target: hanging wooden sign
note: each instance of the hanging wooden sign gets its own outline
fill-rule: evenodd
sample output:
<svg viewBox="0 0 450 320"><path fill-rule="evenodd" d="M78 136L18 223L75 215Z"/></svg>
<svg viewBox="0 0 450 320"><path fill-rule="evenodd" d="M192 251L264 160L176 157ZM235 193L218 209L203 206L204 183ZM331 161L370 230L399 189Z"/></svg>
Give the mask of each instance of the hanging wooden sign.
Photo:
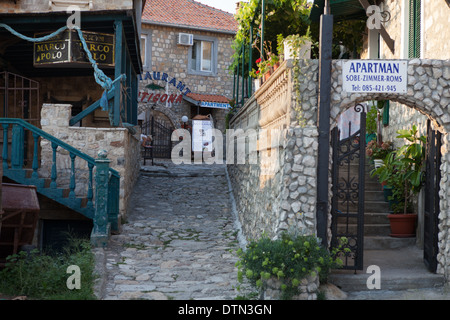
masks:
<svg viewBox="0 0 450 320"><path fill-rule="evenodd" d="M87 68L90 64L81 41L76 30L68 30L47 41L36 43L34 45L34 60L33 62L35 67L57 67L64 63L64 67L81 67L84 63ZM96 33L83 31L83 36L86 42L88 48L91 53L92 57L100 67L115 67L115 40L113 34ZM43 35L41 34L35 34L35 38Z"/></svg>

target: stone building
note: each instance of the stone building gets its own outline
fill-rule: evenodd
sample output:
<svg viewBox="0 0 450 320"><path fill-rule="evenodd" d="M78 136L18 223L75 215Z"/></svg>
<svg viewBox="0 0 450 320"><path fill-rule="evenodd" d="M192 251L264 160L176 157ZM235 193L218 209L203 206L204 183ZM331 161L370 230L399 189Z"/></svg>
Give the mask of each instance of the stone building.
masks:
<svg viewBox="0 0 450 320"><path fill-rule="evenodd" d="M0 112L2 127L2 150L3 182L36 186L40 208L33 245L44 246L58 244L61 239L60 231L67 231L69 227L91 236L93 243L103 245L110 231L118 231L120 221L125 215L129 195L138 176L140 155L137 114L137 78L142 69L140 50L140 22L144 1L138 0L79 1L65 0L43 1L26 0L22 1L2 1L0 5ZM14 246L1 253L16 251L23 242L14 240ZM1 237L8 237L7 232L3 232Z"/></svg>
<svg viewBox="0 0 450 320"><path fill-rule="evenodd" d="M139 79L139 105L140 119L145 123L154 117L157 122L161 123L171 131L184 125L182 121L183 115L189 119L186 125L192 125L191 120L198 115L206 116L211 114L215 128L224 131L225 127L225 117L230 107L230 100L233 95L233 77L229 69L233 52L231 46L237 29L237 24L232 14L214 8L194 1L182 0L149 0L146 4L142 17L141 52L143 63L143 71ZM150 133L150 128L144 130Z"/></svg>

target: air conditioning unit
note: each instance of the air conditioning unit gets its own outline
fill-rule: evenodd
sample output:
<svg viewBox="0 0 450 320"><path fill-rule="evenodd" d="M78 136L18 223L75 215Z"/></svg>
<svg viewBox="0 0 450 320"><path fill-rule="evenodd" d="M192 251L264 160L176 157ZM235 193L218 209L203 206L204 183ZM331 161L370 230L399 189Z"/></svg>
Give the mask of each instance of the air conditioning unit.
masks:
<svg viewBox="0 0 450 320"><path fill-rule="evenodd" d="M178 43L179 45L192 46L193 44L193 34L181 33L179 33L178 39Z"/></svg>

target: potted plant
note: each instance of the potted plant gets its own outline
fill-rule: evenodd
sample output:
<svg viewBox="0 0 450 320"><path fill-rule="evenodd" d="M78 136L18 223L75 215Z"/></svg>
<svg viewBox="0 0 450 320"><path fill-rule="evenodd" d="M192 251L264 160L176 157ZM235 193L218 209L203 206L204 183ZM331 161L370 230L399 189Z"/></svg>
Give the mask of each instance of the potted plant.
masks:
<svg viewBox="0 0 450 320"><path fill-rule="evenodd" d="M414 212L414 201L423 184L424 173L422 170L425 157L426 136L418 136L418 129L414 124L411 130L399 130L397 138L407 139L410 143L391 153L385 160L385 165L374 171L374 174L379 174L379 178L387 182L392 188L392 195L390 196L392 213L388 217L390 221L391 229L391 236L398 237L410 237L415 235L415 228L418 214Z"/></svg>
<svg viewBox="0 0 450 320"><path fill-rule="evenodd" d="M257 70L253 69L250 72L250 76L253 78L258 79L262 78L267 81L268 77L270 77L272 70L273 62L269 56L269 59L265 60L261 59L263 58L258 58L255 62L257 66Z"/></svg>

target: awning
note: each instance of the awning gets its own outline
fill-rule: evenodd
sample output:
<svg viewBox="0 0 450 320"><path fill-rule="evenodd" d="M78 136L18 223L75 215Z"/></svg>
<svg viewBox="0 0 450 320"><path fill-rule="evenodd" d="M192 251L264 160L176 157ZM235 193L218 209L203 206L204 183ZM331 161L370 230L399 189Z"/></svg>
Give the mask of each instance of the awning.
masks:
<svg viewBox="0 0 450 320"><path fill-rule="evenodd" d="M231 107L229 103L231 100L226 97L221 95L203 94L193 93L191 92L184 96L184 100L185 100L195 105L200 107L220 109L230 109Z"/></svg>
<svg viewBox="0 0 450 320"><path fill-rule="evenodd" d="M330 0L330 9L331 13L336 21L343 20L366 20L367 16L365 11L359 0ZM325 0L314 0L313 8L311 10L310 17L311 21L316 22L320 22L320 17L324 11L324 6ZM372 0L368 2L373 2Z"/></svg>

